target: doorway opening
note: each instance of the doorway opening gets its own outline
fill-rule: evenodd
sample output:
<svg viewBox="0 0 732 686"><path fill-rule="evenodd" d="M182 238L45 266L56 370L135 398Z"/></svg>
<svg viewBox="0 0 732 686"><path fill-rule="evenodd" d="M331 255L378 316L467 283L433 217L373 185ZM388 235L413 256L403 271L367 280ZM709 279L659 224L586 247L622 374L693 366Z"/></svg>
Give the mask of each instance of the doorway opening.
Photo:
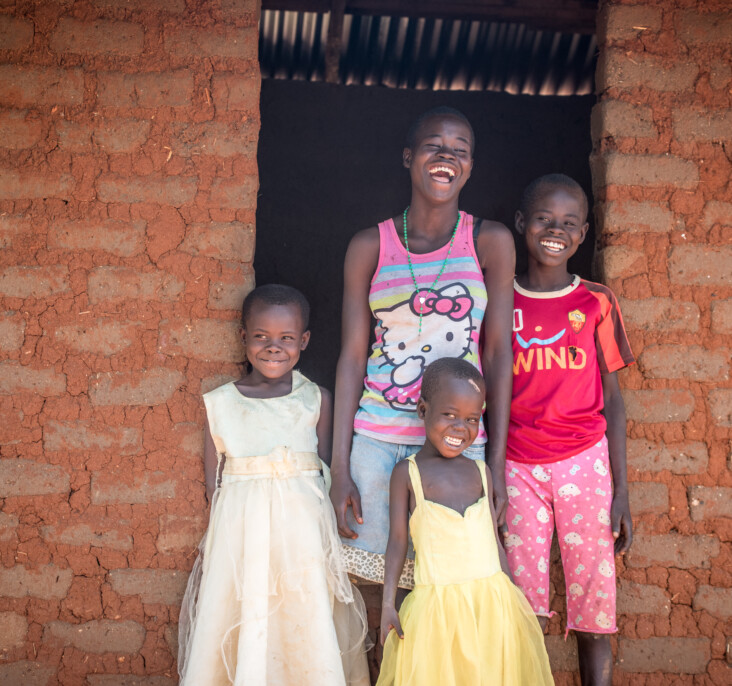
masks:
<svg viewBox="0 0 732 686"><path fill-rule="evenodd" d="M258 157L260 180L257 214L257 244L254 263L257 283L284 282L302 290L312 305L311 344L300 365L306 376L332 390L339 348L343 257L353 233L401 212L409 200L409 180L400 162L406 131L416 115L435 106L448 105L464 112L477 134L473 174L461 195L461 208L474 215L503 222L511 229L522 190L536 176L559 171L574 177L590 195L590 111L595 102L594 89L596 1L563 0L547 9L529 0L467 0L452 3L373 0L263 0L260 24L261 126ZM590 235L569 265L575 273L590 278L595 237L591 220ZM517 244L517 270L526 264L522 246Z"/></svg>

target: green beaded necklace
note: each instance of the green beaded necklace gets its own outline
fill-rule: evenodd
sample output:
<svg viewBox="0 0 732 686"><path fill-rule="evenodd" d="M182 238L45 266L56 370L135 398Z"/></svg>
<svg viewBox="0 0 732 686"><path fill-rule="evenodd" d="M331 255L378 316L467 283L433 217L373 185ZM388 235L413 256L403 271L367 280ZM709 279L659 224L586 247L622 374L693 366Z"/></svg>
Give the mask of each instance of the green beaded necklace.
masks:
<svg viewBox="0 0 732 686"><path fill-rule="evenodd" d="M422 290L434 291L445 269L450 256L461 217L460 211L458 211L458 216L451 237L447 254L444 260L440 270L430 287ZM416 291L420 291L415 275L408 244L407 227L407 214L410 206L406 206L403 215L403 225L404 241L407 254L408 265L412 280ZM419 322L418 336L421 336L422 321L423 313L423 307L425 300L423 296L419 298L420 303Z"/></svg>

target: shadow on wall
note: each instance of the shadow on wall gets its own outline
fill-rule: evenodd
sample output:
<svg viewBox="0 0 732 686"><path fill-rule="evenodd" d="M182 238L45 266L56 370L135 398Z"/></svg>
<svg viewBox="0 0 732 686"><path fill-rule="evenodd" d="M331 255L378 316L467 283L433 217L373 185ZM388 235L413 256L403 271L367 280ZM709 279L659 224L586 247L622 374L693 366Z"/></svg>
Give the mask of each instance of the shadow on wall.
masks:
<svg viewBox="0 0 732 686"><path fill-rule="evenodd" d="M591 181L588 158L591 150L590 111L596 96L561 97L517 96L496 93L411 91L270 80L262 81L259 153L260 192L258 197L255 266L257 284L280 282L300 288L312 303L312 341L301 362L301 370L312 379L332 389L339 347L343 257L352 234L402 211L409 201L409 179L400 161L406 132L414 117L429 108L442 105L453 106L465 113L475 129L476 145L474 171L461 196L461 208L483 218L500 220L513 229L513 218L524 186L541 174L561 171L577 179L589 194ZM594 238L591 227L587 240L569 266L579 275L590 277ZM522 249L518 247L518 270L525 262Z"/></svg>

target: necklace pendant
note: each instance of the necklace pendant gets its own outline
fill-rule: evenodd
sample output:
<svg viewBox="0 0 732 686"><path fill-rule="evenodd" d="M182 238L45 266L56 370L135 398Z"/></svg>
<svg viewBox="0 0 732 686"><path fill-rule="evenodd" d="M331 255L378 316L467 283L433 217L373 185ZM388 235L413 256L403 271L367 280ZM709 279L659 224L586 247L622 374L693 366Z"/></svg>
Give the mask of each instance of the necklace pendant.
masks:
<svg viewBox="0 0 732 686"><path fill-rule="evenodd" d="M420 297L419 300L420 304L424 304L426 300L426 298L424 297Z"/></svg>

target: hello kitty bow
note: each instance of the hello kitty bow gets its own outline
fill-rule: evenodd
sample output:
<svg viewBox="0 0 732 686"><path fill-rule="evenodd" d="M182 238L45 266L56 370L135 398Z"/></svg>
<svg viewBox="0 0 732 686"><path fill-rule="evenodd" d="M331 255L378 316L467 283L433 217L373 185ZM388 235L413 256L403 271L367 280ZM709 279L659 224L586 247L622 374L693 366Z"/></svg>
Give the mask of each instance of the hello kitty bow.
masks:
<svg viewBox="0 0 732 686"><path fill-rule="evenodd" d="M416 313L420 313L424 315L435 313L446 316L455 321L459 321L468 315L472 307L472 299L467 295L446 296L434 291L423 289L414 292L410 304L412 310Z"/></svg>

